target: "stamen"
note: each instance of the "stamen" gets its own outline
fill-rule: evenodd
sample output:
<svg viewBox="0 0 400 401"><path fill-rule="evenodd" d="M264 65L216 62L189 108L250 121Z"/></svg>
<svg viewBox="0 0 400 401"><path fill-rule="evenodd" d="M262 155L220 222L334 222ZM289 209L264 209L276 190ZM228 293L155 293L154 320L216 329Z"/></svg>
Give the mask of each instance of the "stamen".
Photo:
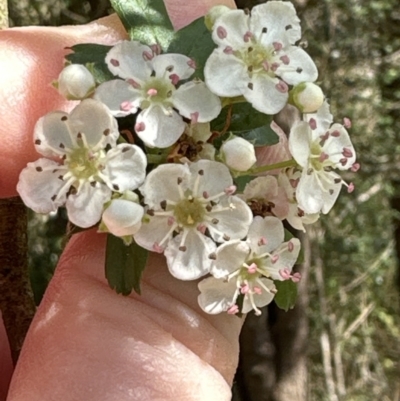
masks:
<svg viewBox="0 0 400 401"><path fill-rule="evenodd" d="M343 123L344 127L348 129L351 128L352 124L351 120L349 118L346 117L343 119Z"/></svg>
<svg viewBox="0 0 400 401"><path fill-rule="evenodd" d="M267 244L268 242L266 238L265 237L261 237L258 242L258 246L262 246Z"/></svg>
<svg viewBox="0 0 400 401"><path fill-rule="evenodd" d="M295 189L297 188L298 184L300 179L299 178L297 179L289 179L289 182L292 188Z"/></svg>
<svg viewBox="0 0 400 401"><path fill-rule="evenodd" d="M118 67L120 65L119 61L115 59L111 59L110 61L111 65L115 66L113 67Z"/></svg>
<svg viewBox="0 0 400 401"><path fill-rule="evenodd" d="M281 93L287 93L289 89L287 84L283 81L280 81L279 83L275 85L275 88Z"/></svg>
<svg viewBox="0 0 400 401"><path fill-rule="evenodd" d="M352 153L351 149L347 148L343 148L343 149L342 153L344 157L350 158L353 157L353 151Z"/></svg>
<svg viewBox="0 0 400 401"><path fill-rule="evenodd" d="M164 250L156 241L153 245L153 247L152 247L155 252L159 253L163 253L164 251Z"/></svg>
<svg viewBox="0 0 400 401"><path fill-rule="evenodd" d="M207 228L205 224L202 223L197 226L197 230L204 235L206 231Z"/></svg>
<svg viewBox="0 0 400 401"><path fill-rule="evenodd" d="M291 252L294 250L294 245L292 241L289 241L288 244L288 251Z"/></svg>
<svg viewBox="0 0 400 401"><path fill-rule="evenodd" d="M169 76L169 80L170 79L172 84L175 86L177 85L180 80L180 77L176 74L172 74Z"/></svg>
<svg viewBox="0 0 400 401"><path fill-rule="evenodd" d="M139 122L135 124L135 128L134 126L136 132L140 132L144 131L146 127L145 128L145 123L143 122Z"/></svg>
<svg viewBox="0 0 400 401"><path fill-rule="evenodd" d="M151 48L154 55L158 55L161 54L161 46L158 44L154 44L149 47Z"/></svg>
<svg viewBox="0 0 400 401"><path fill-rule="evenodd" d="M278 42L273 42L273 46L275 51L280 51L283 47L282 43Z"/></svg>
<svg viewBox="0 0 400 401"><path fill-rule="evenodd" d="M303 69L299 67L296 69L296 72L300 74L301 72L302 74Z"/></svg>
<svg viewBox="0 0 400 401"><path fill-rule="evenodd" d="M271 261L274 265L279 259L279 255L275 254L271 256Z"/></svg>
<svg viewBox="0 0 400 401"><path fill-rule="evenodd" d="M167 222L168 226L172 226L175 222L175 218L173 216L169 216Z"/></svg>
<svg viewBox="0 0 400 401"><path fill-rule="evenodd" d="M193 112L195 113L191 113L190 116L192 124L194 124L198 123L199 113L200 112Z"/></svg>
<svg viewBox="0 0 400 401"><path fill-rule="evenodd" d="M127 80L127 81L132 87L136 89L140 89L141 87L141 85L137 82L134 80L130 78L130 79Z"/></svg>
<svg viewBox="0 0 400 401"><path fill-rule="evenodd" d="M312 130L315 130L317 127L317 123L315 119L313 118L312 117L309 121L309 125Z"/></svg>
<svg viewBox="0 0 400 401"><path fill-rule="evenodd" d="M236 192L237 188L235 185L232 185L224 189L225 194L228 195L232 195Z"/></svg>
<svg viewBox="0 0 400 401"><path fill-rule="evenodd" d="M285 280L287 280L291 278L290 270L286 268L279 270L279 273L281 277Z"/></svg>
<svg viewBox="0 0 400 401"><path fill-rule="evenodd" d="M329 159L328 153L327 155L325 152L322 152L319 157L319 160L322 164L325 160Z"/></svg>
<svg viewBox="0 0 400 401"><path fill-rule="evenodd" d="M351 167L351 171L353 172L357 172L360 168L360 164L358 163L354 163Z"/></svg>
<svg viewBox="0 0 400 401"><path fill-rule="evenodd" d="M158 93L157 89L153 88L151 88L147 91L147 95L149 95L151 97L156 96Z"/></svg>
<svg viewBox="0 0 400 401"><path fill-rule="evenodd" d="M226 54L233 54L233 48L229 46L228 46L222 51Z"/></svg>
<svg viewBox="0 0 400 401"><path fill-rule="evenodd" d="M353 183L349 183L351 184L348 184L347 189L348 193L352 193L354 191L355 187Z"/></svg>
<svg viewBox="0 0 400 401"><path fill-rule="evenodd" d="M148 51L143 51L142 55L144 60L147 61L151 61L153 59L154 55Z"/></svg>
<svg viewBox="0 0 400 401"><path fill-rule="evenodd" d="M217 29L217 36L221 39L225 39L227 36L227 32L225 28L221 26L220 25Z"/></svg>
<svg viewBox="0 0 400 401"><path fill-rule="evenodd" d="M248 272L251 274L253 274L257 272L257 266L258 268L257 264L253 263L251 265L247 267Z"/></svg>
<svg viewBox="0 0 400 401"><path fill-rule="evenodd" d="M281 55L280 59L283 63L284 65L288 65L290 62L290 60L288 56L286 55L282 56Z"/></svg>
<svg viewBox="0 0 400 401"><path fill-rule="evenodd" d="M253 36L253 34L249 31L247 31L244 35L244 42L246 42L246 43L250 41L250 40Z"/></svg>
<svg viewBox="0 0 400 401"><path fill-rule="evenodd" d="M216 260L217 258L217 256L215 252L214 252L210 254L209 253L208 258L212 260Z"/></svg>
<svg viewBox="0 0 400 401"><path fill-rule="evenodd" d="M340 132L338 130L334 130L336 131L331 132L331 136L335 137L339 137L340 136ZM329 134L328 132L327 134Z"/></svg>
<svg viewBox="0 0 400 401"><path fill-rule="evenodd" d="M125 101L120 104L120 110L123 111L129 112L130 111L132 107L132 103L128 101Z"/></svg>
<svg viewBox="0 0 400 401"><path fill-rule="evenodd" d="M234 315L238 313L239 311L239 309L237 305L235 304L228 308L227 313L231 315Z"/></svg>
<svg viewBox="0 0 400 401"><path fill-rule="evenodd" d="M193 69L197 69L197 66L195 60L191 59L187 62L187 64L188 66Z"/></svg>
<svg viewBox="0 0 400 401"><path fill-rule="evenodd" d="M297 272L295 273L291 276L291 280L295 283L296 283L300 282L301 278L301 273Z"/></svg>

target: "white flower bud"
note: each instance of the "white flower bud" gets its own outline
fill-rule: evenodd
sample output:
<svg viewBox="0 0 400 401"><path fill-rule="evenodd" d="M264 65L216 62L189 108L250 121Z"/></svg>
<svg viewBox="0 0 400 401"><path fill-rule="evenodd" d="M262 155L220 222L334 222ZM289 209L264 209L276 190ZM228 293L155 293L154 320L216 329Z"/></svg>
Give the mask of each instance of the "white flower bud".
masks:
<svg viewBox="0 0 400 401"><path fill-rule="evenodd" d="M138 232L141 226L144 213L143 207L137 203L122 199L114 199L103 213L102 220L102 225L105 225L108 231L114 235L119 237L130 236Z"/></svg>
<svg viewBox="0 0 400 401"><path fill-rule="evenodd" d="M216 20L222 15L232 10L232 9L224 5L216 5L209 10L205 17L204 22L208 30L212 31Z"/></svg>
<svg viewBox="0 0 400 401"><path fill-rule="evenodd" d="M311 82L303 82L293 88L291 95L294 105L297 106L302 113L311 113L317 111L322 105L324 101L324 94L319 86Z"/></svg>
<svg viewBox="0 0 400 401"><path fill-rule="evenodd" d="M230 168L237 171L247 171L255 164L256 160L255 150L253 145L246 140L240 137L234 137L223 144L221 148L221 155L226 165Z"/></svg>
<svg viewBox="0 0 400 401"><path fill-rule="evenodd" d="M95 81L93 76L85 66L78 64L71 64L63 69L58 78L58 81L55 85L60 93L65 97L70 100L77 100L86 98L93 90L95 87Z"/></svg>

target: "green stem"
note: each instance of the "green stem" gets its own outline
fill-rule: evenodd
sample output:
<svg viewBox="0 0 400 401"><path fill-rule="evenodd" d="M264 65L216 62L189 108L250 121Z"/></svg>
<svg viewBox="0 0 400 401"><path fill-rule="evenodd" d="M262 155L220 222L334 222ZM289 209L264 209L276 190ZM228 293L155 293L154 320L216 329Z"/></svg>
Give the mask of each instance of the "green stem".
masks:
<svg viewBox="0 0 400 401"><path fill-rule="evenodd" d="M166 162L167 158L168 157L164 154L160 155L152 154L147 154L147 160L148 164L161 164Z"/></svg>
<svg viewBox="0 0 400 401"><path fill-rule="evenodd" d="M290 160L289 160L273 164L256 167L247 171L239 173L238 174L237 176L242 176L255 175L263 172L289 167L294 167L297 165L296 160L292 159Z"/></svg>

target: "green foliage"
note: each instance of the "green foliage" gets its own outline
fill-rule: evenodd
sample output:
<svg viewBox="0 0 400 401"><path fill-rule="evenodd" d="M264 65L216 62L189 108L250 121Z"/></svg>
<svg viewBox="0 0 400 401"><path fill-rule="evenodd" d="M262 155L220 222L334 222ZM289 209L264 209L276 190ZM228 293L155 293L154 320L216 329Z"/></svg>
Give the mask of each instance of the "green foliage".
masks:
<svg viewBox="0 0 400 401"><path fill-rule="evenodd" d="M140 295L140 283L141 277L147 263L148 251L137 245L134 240L130 245L125 245L123 240L110 234L107 237L105 271L106 277L111 288L115 289L116 292L125 295L129 295L133 289Z"/></svg>
<svg viewBox="0 0 400 401"><path fill-rule="evenodd" d="M286 311L286 312L294 307L297 299L298 289L298 285L291 280L286 280L284 281L274 281L277 291L278 291L274 298L276 305L280 308Z"/></svg>
<svg viewBox="0 0 400 401"><path fill-rule="evenodd" d="M103 45L88 43L90 44L78 44L68 48L74 52L69 54L65 57L67 61L73 64L81 64L87 67L94 77L96 82L99 84L106 81L114 78L109 70L105 61L106 56L111 47Z"/></svg>
<svg viewBox="0 0 400 401"><path fill-rule="evenodd" d="M129 35L131 40L137 40L144 44L151 45L159 44L163 50L167 49L173 37L173 27L169 17L163 0L111 0L111 5L117 13L125 27Z"/></svg>
<svg viewBox="0 0 400 401"><path fill-rule="evenodd" d="M215 48L215 44L212 39L211 34L205 25L203 16L192 22L192 23L176 32L172 41L168 49L168 53L179 53L184 54L192 59L196 62L197 69L193 76L198 78L204 80L203 70L207 59L214 49Z"/></svg>

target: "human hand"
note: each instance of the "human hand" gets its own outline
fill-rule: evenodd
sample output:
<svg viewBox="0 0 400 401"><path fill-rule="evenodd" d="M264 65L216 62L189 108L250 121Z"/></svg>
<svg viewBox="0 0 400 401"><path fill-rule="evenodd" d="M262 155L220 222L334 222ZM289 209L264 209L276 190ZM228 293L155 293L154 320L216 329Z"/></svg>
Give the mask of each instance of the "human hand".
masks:
<svg viewBox="0 0 400 401"><path fill-rule="evenodd" d="M9 393L9 401L28 400L119 400L230 400L230 387L238 357L238 338L241 322L237 317L227 315L215 317L202 313L197 305L197 283L178 281L168 274L163 258L157 255L151 258L142 283L142 296L122 297L109 288L104 278L104 237L92 231L75 236L70 242L61 259L55 275L39 308L25 342ZM59 75L63 63L64 47L83 42L111 43L124 38L124 31L117 17L113 16L82 27L44 28L24 28L0 32L0 112L3 117L0 132L2 140L0 190L0 197L14 196L19 173L26 163L37 158L32 141L33 128L38 118L52 110L73 108L50 87L50 82ZM174 25L178 28L206 12L217 1L207 0L192 2L177 0L165 0ZM225 0L224 4L234 7L233 1Z"/></svg>

